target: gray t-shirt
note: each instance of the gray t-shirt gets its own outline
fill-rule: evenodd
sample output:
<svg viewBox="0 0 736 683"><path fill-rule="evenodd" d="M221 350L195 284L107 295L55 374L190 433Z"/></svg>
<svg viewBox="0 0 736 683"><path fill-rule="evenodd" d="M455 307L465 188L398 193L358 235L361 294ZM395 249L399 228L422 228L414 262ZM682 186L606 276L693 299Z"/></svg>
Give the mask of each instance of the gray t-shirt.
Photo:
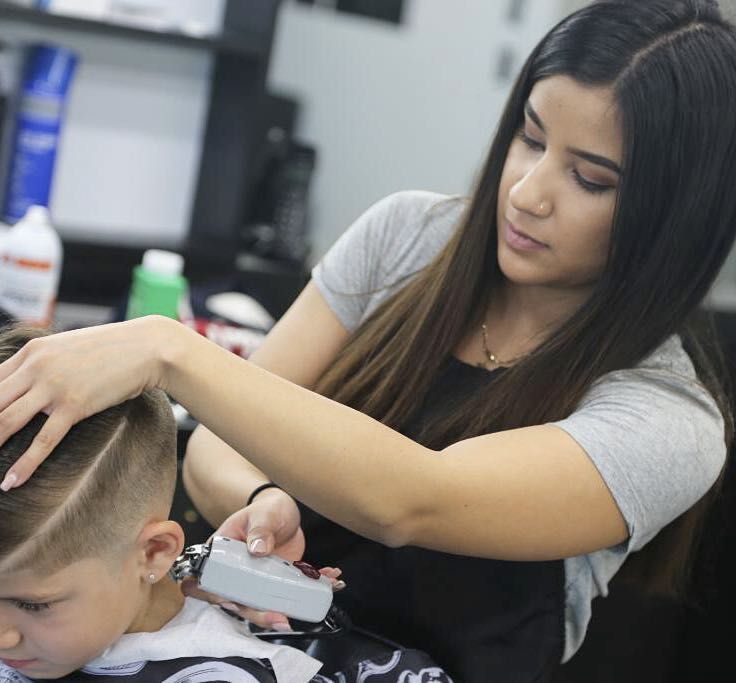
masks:
<svg viewBox="0 0 736 683"><path fill-rule="evenodd" d="M553 424L565 430L584 449L603 477L628 525L630 539L619 545L565 560L566 590L566 643L563 661L567 661L581 646L590 618L592 598L608 593L607 585L629 553L641 549L658 531L695 503L714 483L724 463L726 454L723 419L710 395L698 381L690 359L677 336L672 336L634 368L608 373L596 381L570 416ZM389 196L374 204L341 236L312 273L316 286L346 329L352 331L392 293L435 257L450 237L468 203L466 198L421 191L404 191Z"/></svg>

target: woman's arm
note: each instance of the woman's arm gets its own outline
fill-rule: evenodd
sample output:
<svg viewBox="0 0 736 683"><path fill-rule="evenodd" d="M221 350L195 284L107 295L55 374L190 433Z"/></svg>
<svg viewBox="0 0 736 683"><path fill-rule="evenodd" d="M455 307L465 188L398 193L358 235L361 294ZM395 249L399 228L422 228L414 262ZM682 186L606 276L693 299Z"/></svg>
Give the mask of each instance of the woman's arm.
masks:
<svg viewBox="0 0 736 683"><path fill-rule="evenodd" d="M262 344L249 358L251 362L290 381L310 389L333 360L350 334L329 307L313 283L309 283L289 309L274 327ZM183 480L188 494L200 512L212 526L217 527L232 513L244 505L251 491L268 480L267 476L204 426L199 424L188 441L183 470Z"/></svg>
<svg viewBox="0 0 736 683"><path fill-rule="evenodd" d="M628 536L625 522L601 476L580 446L564 431L552 426L529 427L465 440L439 452L427 449L371 418L281 378L218 347L196 333L169 319L154 317L80 330L32 341L0 367L0 443L42 409L51 415L35 441L12 471L22 483L75 422L152 386L161 386L238 452L247 453L253 464L313 509L361 534L389 545L412 544L456 553L510 559L547 559L588 552L619 543Z"/></svg>
<svg viewBox="0 0 736 683"><path fill-rule="evenodd" d="M455 553L511 559L547 559L583 553L620 543L628 536L625 523L600 474L579 445L563 431L553 426L530 427L469 439L438 452L426 448L361 413L320 396L220 350L188 330L181 331L167 348L162 363L161 384L197 417L239 452L247 452L252 462L313 509L363 535L390 545L412 544ZM170 322L157 320L151 324L173 326Z"/></svg>

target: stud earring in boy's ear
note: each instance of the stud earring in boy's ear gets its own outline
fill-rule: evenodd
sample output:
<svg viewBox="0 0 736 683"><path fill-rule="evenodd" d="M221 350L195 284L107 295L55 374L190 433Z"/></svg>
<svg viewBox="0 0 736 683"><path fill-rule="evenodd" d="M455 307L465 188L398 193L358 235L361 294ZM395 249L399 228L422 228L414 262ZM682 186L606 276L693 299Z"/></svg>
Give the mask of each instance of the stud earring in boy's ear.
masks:
<svg viewBox="0 0 736 683"><path fill-rule="evenodd" d="M152 573L151 572L148 576L148 582L151 584L155 584L156 582L156 575Z"/></svg>

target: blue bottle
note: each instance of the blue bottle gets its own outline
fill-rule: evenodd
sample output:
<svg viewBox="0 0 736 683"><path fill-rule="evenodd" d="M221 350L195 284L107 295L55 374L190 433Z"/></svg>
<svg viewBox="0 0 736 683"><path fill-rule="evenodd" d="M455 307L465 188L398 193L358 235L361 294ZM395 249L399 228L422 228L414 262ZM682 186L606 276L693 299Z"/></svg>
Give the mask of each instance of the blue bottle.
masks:
<svg viewBox="0 0 736 683"><path fill-rule="evenodd" d="M61 130L66 98L77 64L77 56L68 49L50 45L36 45L28 48L16 125L13 148L9 166L3 213L6 222L13 223L22 217L30 205L48 206L59 135Z"/></svg>

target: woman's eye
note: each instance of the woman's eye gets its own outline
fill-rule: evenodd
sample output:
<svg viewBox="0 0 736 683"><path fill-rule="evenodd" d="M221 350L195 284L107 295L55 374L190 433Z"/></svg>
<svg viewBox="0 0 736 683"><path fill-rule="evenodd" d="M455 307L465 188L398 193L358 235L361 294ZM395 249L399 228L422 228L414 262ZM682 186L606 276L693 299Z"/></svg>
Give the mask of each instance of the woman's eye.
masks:
<svg viewBox="0 0 736 683"><path fill-rule="evenodd" d="M528 136L525 131L521 129L518 134L523 143L530 149L536 151L543 151L545 146L541 143Z"/></svg>
<svg viewBox="0 0 736 683"><path fill-rule="evenodd" d="M38 603L22 601L14 601L15 607L19 609L24 611L36 613L44 611L50 608L50 603Z"/></svg>
<svg viewBox="0 0 736 683"><path fill-rule="evenodd" d="M608 185L604 185L592 182L583 177L577 170L573 170L573 176L576 183L585 191L592 194L599 194L613 188ZM532 151L541 152L545 151L545 145L529 136L522 127L518 132L518 136L525 145Z"/></svg>
<svg viewBox="0 0 736 683"><path fill-rule="evenodd" d="M582 189L590 193L599 194L611 189L610 186L598 184L585 179L577 170L573 170L573 176L575 180Z"/></svg>

